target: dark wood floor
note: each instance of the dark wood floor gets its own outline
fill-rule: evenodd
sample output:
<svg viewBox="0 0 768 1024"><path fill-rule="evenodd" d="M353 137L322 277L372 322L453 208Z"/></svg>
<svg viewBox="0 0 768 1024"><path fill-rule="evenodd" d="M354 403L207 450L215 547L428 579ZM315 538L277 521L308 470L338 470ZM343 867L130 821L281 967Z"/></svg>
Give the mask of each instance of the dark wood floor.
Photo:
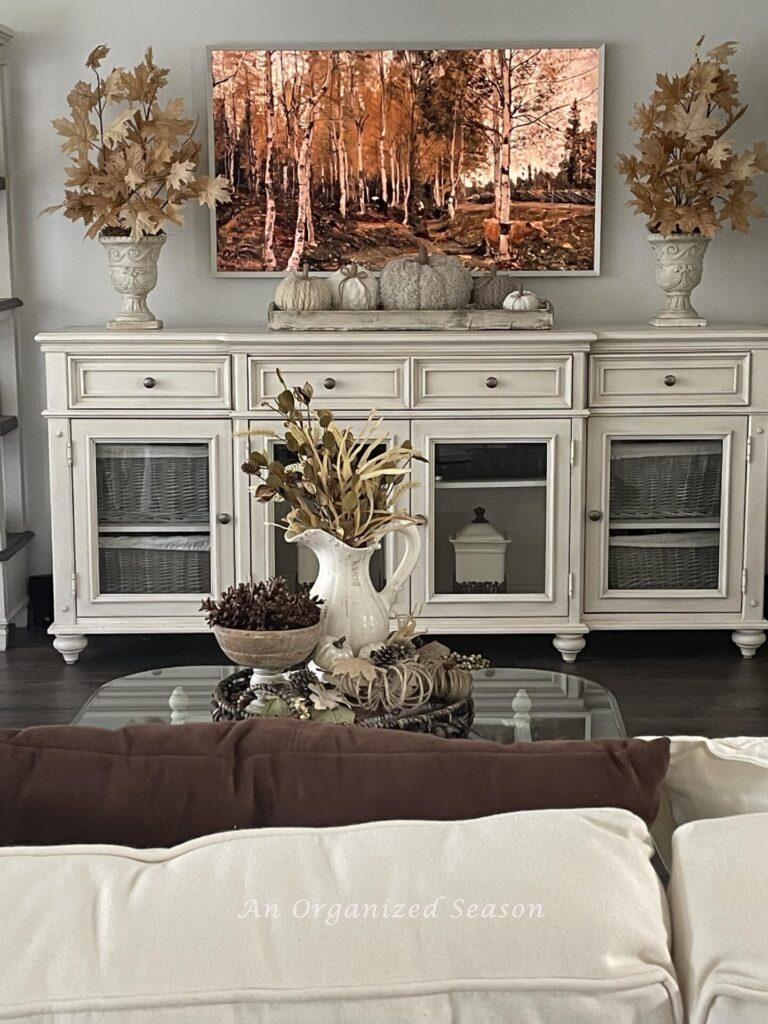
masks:
<svg viewBox="0 0 768 1024"><path fill-rule="evenodd" d="M615 693L630 734L768 735L768 644L753 660L743 660L725 632L686 633L596 633L589 636L586 649L570 671L601 683ZM68 723L97 686L117 676L158 667L226 662L210 635L92 637L77 666L65 666L43 631L15 630L8 651L0 655L0 727ZM486 652L494 663L561 670L565 667L552 648L548 636L446 637L457 650Z"/></svg>

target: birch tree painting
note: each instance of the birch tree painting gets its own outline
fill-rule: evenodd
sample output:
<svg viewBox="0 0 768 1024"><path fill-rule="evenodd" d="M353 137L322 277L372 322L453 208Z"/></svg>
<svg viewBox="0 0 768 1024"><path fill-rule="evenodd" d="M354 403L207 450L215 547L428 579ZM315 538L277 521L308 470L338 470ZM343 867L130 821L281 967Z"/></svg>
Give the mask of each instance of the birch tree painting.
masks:
<svg viewBox="0 0 768 1024"><path fill-rule="evenodd" d="M595 269L600 77L600 51L594 48L472 50L213 50L211 56L214 169L229 181L233 199L216 213L216 269L223 272L283 272L307 262L314 271L331 271L352 260L378 270L389 258L416 251L419 245L462 258L469 267L521 271L590 271Z"/></svg>

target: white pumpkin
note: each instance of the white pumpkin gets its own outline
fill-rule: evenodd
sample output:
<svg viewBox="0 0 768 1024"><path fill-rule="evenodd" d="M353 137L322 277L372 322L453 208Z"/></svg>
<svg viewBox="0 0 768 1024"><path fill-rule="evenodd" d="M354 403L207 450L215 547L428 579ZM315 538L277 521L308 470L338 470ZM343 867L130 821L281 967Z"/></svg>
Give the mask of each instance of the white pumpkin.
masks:
<svg viewBox="0 0 768 1024"><path fill-rule="evenodd" d="M379 282L372 272L352 262L329 276L327 282L332 294L333 309L360 310L372 310L378 308L379 298Z"/></svg>
<svg viewBox="0 0 768 1024"><path fill-rule="evenodd" d="M346 638L340 639L327 635L323 635L312 653L312 664L322 671L332 673L337 661L354 656L351 646L346 643Z"/></svg>
<svg viewBox="0 0 768 1024"><path fill-rule="evenodd" d="M521 284L518 290L510 293L505 299L503 303L503 308L507 310L518 311L523 311L536 310L541 308L541 301L535 293L524 289Z"/></svg>
<svg viewBox="0 0 768 1024"><path fill-rule="evenodd" d="M279 284L275 294L275 304L280 310L301 311L327 310L332 307L332 296L330 288L324 279L309 277L309 266L305 263L300 273L289 273Z"/></svg>
<svg viewBox="0 0 768 1024"><path fill-rule="evenodd" d="M472 294L473 278L459 258L436 253L431 254L421 245L417 256L399 257L389 261L384 267L381 274L380 290L383 308L408 310L427 309L458 309L467 307Z"/></svg>

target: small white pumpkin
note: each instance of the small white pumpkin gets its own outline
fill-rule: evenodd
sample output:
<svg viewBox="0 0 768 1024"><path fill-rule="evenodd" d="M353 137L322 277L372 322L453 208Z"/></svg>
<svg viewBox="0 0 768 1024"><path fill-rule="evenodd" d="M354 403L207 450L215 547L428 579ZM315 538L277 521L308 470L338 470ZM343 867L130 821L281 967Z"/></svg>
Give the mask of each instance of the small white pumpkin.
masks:
<svg viewBox="0 0 768 1024"><path fill-rule="evenodd" d="M275 304L280 310L299 311L329 310L332 306L332 296L330 288L324 279L309 277L309 265L305 263L300 273L289 273L278 286L275 295Z"/></svg>
<svg viewBox="0 0 768 1024"><path fill-rule="evenodd" d="M337 662L344 659L353 657L352 647L346 643L346 638L339 639L328 635L323 635L312 653L312 664L322 671L332 673Z"/></svg>
<svg viewBox="0 0 768 1024"><path fill-rule="evenodd" d="M370 271L353 262L332 273L326 280L332 294L333 309L358 310L372 310L378 308L379 298L379 286L377 278Z"/></svg>
<svg viewBox="0 0 768 1024"><path fill-rule="evenodd" d="M503 308L507 310L518 311L527 311L541 309L541 301L535 293L524 289L521 284L518 290L510 293L504 300L503 304Z"/></svg>

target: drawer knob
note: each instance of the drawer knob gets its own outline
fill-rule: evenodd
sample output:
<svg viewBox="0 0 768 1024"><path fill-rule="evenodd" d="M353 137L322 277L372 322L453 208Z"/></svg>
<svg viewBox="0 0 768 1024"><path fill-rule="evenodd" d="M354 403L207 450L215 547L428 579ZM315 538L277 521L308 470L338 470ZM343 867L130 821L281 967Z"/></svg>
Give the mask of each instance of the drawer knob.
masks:
<svg viewBox="0 0 768 1024"><path fill-rule="evenodd" d="M146 389L150 389L154 388L156 384L156 380L150 376L148 376L143 379L143 387Z"/></svg>
<svg viewBox="0 0 768 1024"><path fill-rule="evenodd" d="M495 389L498 385L498 379L494 376L490 376L486 378L485 385L488 389Z"/></svg>
<svg viewBox="0 0 768 1024"><path fill-rule="evenodd" d="M232 518L230 514L221 512L217 516L217 521L222 525L226 525L230 523Z"/></svg>
<svg viewBox="0 0 768 1024"><path fill-rule="evenodd" d="M594 509L589 511L588 516L589 520L596 522L601 520L603 514L598 510Z"/></svg>
<svg viewBox="0 0 768 1024"><path fill-rule="evenodd" d="M333 390L336 386L336 380L332 377L328 377L324 379L323 384L324 389L329 390Z"/></svg>
<svg viewBox="0 0 768 1024"><path fill-rule="evenodd" d="M667 374L664 379L664 384L669 387L674 386L677 382L677 377L673 374Z"/></svg>

